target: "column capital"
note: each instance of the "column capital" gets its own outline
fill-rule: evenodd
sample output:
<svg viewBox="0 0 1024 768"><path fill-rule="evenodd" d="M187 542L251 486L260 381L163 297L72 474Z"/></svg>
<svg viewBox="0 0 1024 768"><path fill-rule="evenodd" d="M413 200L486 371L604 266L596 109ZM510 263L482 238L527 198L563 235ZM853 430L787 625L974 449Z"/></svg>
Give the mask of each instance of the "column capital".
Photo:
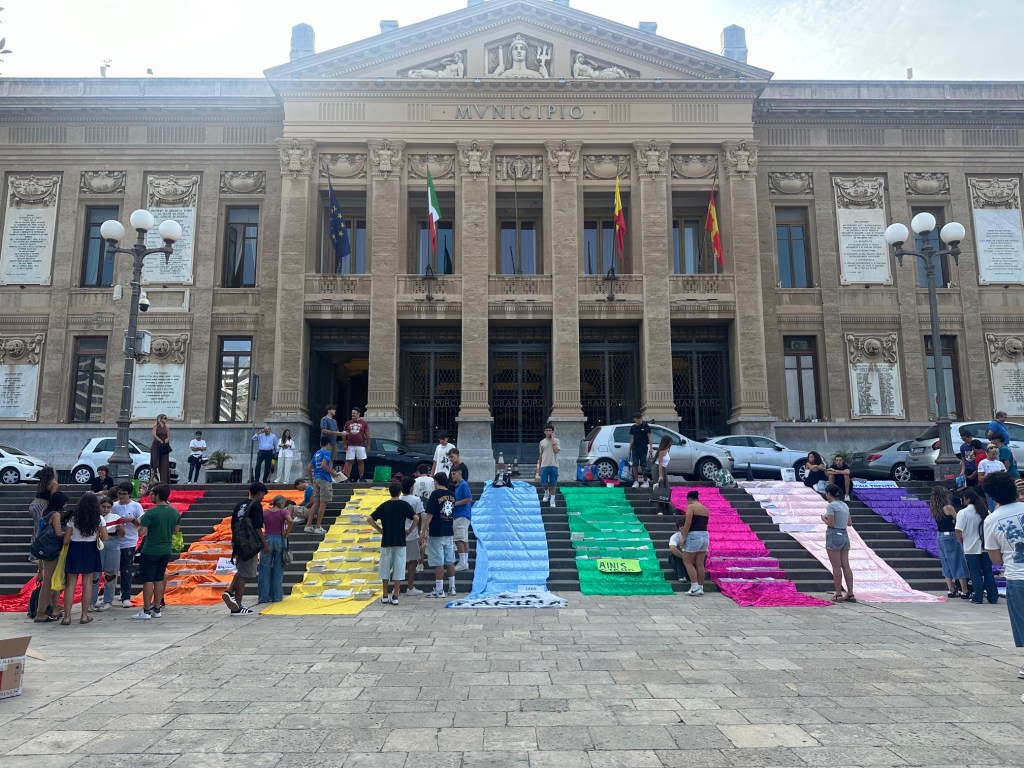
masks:
<svg viewBox="0 0 1024 768"><path fill-rule="evenodd" d="M370 157L371 177L387 179L393 174L400 176L403 167L406 144L403 140L377 139L367 141Z"/></svg>
<svg viewBox="0 0 1024 768"><path fill-rule="evenodd" d="M291 176L295 178L309 178L313 172L316 155L316 142L312 140L294 138L292 139L278 139L276 143L279 149L281 172L282 176Z"/></svg>
<svg viewBox="0 0 1024 768"><path fill-rule="evenodd" d="M486 180L489 176L493 145L493 141L475 140L458 140L456 144L463 178L478 179L482 177Z"/></svg>
<svg viewBox="0 0 1024 768"><path fill-rule="evenodd" d="M578 177L580 157L580 151L582 147L582 140L553 140L544 142L545 152L547 160L549 178L554 179L557 175L563 179Z"/></svg>
<svg viewBox="0 0 1024 768"><path fill-rule="evenodd" d="M730 178L749 180L756 178L757 169L758 149L759 141L750 139L737 141L724 141L722 145L724 153L723 167Z"/></svg>
<svg viewBox="0 0 1024 768"><path fill-rule="evenodd" d="M646 177L654 178L666 174L669 168L668 164L671 141L667 140L652 140L645 142L634 142L633 147L637 162L637 168L638 174L641 178Z"/></svg>

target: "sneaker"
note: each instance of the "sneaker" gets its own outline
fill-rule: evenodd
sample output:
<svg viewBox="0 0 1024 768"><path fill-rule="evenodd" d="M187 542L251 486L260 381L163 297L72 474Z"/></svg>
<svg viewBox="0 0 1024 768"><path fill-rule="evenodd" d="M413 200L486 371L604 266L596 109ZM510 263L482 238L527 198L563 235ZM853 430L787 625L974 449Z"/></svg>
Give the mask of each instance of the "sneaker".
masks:
<svg viewBox="0 0 1024 768"><path fill-rule="evenodd" d="M383 595L380 599L381 604L385 605L389 604L389 599L388 595Z"/></svg>
<svg viewBox="0 0 1024 768"><path fill-rule="evenodd" d="M1017 674L1018 678L1024 679L1024 667L1023 667L1019 669Z"/></svg>
<svg viewBox="0 0 1024 768"><path fill-rule="evenodd" d="M303 530L306 533L313 533L315 529L314 528L314 527L310 525L306 525Z"/></svg>
<svg viewBox="0 0 1024 768"><path fill-rule="evenodd" d="M131 618L135 620L149 620L152 618L149 612L142 610L135 614Z"/></svg>
<svg viewBox="0 0 1024 768"><path fill-rule="evenodd" d="M292 519L292 523L295 524L303 523L304 522L304 518L298 517L293 517Z"/></svg>
<svg viewBox="0 0 1024 768"><path fill-rule="evenodd" d="M123 608L128 608L132 607L131 605L131 601L129 600L123 600L121 604Z"/></svg>
<svg viewBox="0 0 1024 768"><path fill-rule="evenodd" d="M851 499L850 495L846 494L844 500L846 502L850 502L851 500Z"/></svg>
<svg viewBox="0 0 1024 768"><path fill-rule="evenodd" d="M420 596L425 594L423 590L414 587L406 590L406 595L413 596Z"/></svg>
<svg viewBox="0 0 1024 768"><path fill-rule="evenodd" d="M315 534L322 535L326 533L326 531L322 526L318 526L314 528L312 532Z"/></svg>
<svg viewBox="0 0 1024 768"><path fill-rule="evenodd" d="M150 616L155 619L160 618L162 618L162 612L158 609L154 609L150 611Z"/></svg>
<svg viewBox="0 0 1024 768"><path fill-rule="evenodd" d="M33 563L38 563L38 558L30 554L28 557L28 562Z"/></svg>
<svg viewBox="0 0 1024 768"><path fill-rule="evenodd" d="M224 602L229 608L232 612L237 611L240 607L238 603L232 593L228 591L224 591L222 594L222 598Z"/></svg>
<svg viewBox="0 0 1024 768"><path fill-rule="evenodd" d="M445 596L450 597L456 597L457 595L457 590L453 588L446 591Z"/></svg>
<svg viewBox="0 0 1024 768"><path fill-rule="evenodd" d="M634 481L634 482L631 487L634 488L638 488L641 486L640 485L639 481Z"/></svg>
<svg viewBox="0 0 1024 768"><path fill-rule="evenodd" d="M542 503L547 503L549 500L550 496L549 492L545 492L542 499Z"/></svg>
<svg viewBox="0 0 1024 768"><path fill-rule="evenodd" d="M254 615L254 611L248 607L242 606L236 611L232 611L230 615L233 616L247 616Z"/></svg>
<svg viewBox="0 0 1024 768"><path fill-rule="evenodd" d="M435 588L435 589L430 592L426 594L426 597L431 598L440 598L445 597L445 590L439 590Z"/></svg>
<svg viewBox="0 0 1024 768"><path fill-rule="evenodd" d="M97 611L103 612L112 609L112 603L99 603L93 608Z"/></svg>
<svg viewBox="0 0 1024 768"><path fill-rule="evenodd" d="M640 486L642 488L650 488L650 484L648 481L644 481Z"/></svg>
<svg viewBox="0 0 1024 768"><path fill-rule="evenodd" d="M951 591L947 593L947 598L951 598L950 599L958 597L959 593L958 591Z"/></svg>
<svg viewBox="0 0 1024 768"><path fill-rule="evenodd" d="M697 584L693 584L687 593L688 595L693 596L698 596L703 594L703 590L701 586Z"/></svg>
<svg viewBox="0 0 1024 768"><path fill-rule="evenodd" d="M556 507L556 497L552 496L549 501L549 505L552 509Z"/></svg>
<svg viewBox="0 0 1024 768"><path fill-rule="evenodd" d="M392 595L390 598L390 604L393 605L398 605L399 601L399 600L398 596Z"/></svg>
<svg viewBox="0 0 1024 768"><path fill-rule="evenodd" d="M457 572L470 570L468 564L464 564L460 563L455 564L454 569Z"/></svg>

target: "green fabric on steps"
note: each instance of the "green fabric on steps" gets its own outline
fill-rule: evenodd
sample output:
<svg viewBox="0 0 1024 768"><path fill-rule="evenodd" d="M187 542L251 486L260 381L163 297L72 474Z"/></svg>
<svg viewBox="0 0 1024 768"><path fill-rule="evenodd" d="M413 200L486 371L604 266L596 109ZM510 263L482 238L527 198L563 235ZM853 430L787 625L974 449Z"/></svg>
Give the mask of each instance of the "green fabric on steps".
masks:
<svg viewBox="0 0 1024 768"><path fill-rule="evenodd" d="M665 581L655 547L646 529L635 515L621 488L560 488L565 500L570 533L579 535L574 537L572 542L576 555L576 562L582 593L602 595L645 595L672 594L672 586ZM641 570L640 574L608 574L600 572L597 567L597 558L623 558L640 560Z"/></svg>

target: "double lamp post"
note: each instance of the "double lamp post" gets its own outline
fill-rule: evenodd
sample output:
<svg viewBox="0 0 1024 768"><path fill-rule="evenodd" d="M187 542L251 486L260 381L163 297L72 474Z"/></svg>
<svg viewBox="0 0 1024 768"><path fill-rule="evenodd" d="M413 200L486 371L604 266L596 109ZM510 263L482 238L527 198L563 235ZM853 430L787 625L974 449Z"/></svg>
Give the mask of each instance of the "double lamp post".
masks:
<svg viewBox="0 0 1024 768"><path fill-rule="evenodd" d="M125 334L124 351L125 358L122 382L120 409L117 421L116 447L108 462L112 479L117 483L131 478L133 463L128 448L138 329L138 315L140 308L142 271L145 257L157 253L164 254L166 261L171 257L174 243L182 236L182 228L176 221L166 220L159 225L158 233L165 246L158 248L147 248L145 242L147 233L155 224L154 216L146 209L138 209L130 215L130 224L137 234L137 242L129 248L122 248L118 245L127 232L125 228L118 220L107 220L100 226L100 234L107 244L107 256L112 259L116 254L127 254L131 256L133 265L128 327ZM161 482L167 483L170 478L160 478Z"/></svg>

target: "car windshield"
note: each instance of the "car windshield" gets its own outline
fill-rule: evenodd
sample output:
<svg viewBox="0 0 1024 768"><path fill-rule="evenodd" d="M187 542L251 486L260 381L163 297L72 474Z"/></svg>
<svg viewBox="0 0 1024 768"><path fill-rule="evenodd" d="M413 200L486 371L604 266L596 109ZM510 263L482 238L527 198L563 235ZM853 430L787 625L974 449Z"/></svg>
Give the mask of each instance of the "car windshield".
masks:
<svg viewBox="0 0 1024 768"><path fill-rule="evenodd" d="M939 432L938 427L933 427L921 435L916 438L918 441L933 440L939 438Z"/></svg>
<svg viewBox="0 0 1024 768"><path fill-rule="evenodd" d="M590 433L586 436L585 441L591 441L595 440L602 427L598 426L592 429Z"/></svg>
<svg viewBox="0 0 1024 768"><path fill-rule="evenodd" d="M887 442L873 447L868 450L867 453L880 453L884 452L890 448L893 444Z"/></svg>
<svg viewBox="0 0 1024 768"><path fill-rule="evenodd" d="M28 455L23 452L13 447L5 445L0 445L0 450L7 454L19 456L23 456Z"/></svg>

